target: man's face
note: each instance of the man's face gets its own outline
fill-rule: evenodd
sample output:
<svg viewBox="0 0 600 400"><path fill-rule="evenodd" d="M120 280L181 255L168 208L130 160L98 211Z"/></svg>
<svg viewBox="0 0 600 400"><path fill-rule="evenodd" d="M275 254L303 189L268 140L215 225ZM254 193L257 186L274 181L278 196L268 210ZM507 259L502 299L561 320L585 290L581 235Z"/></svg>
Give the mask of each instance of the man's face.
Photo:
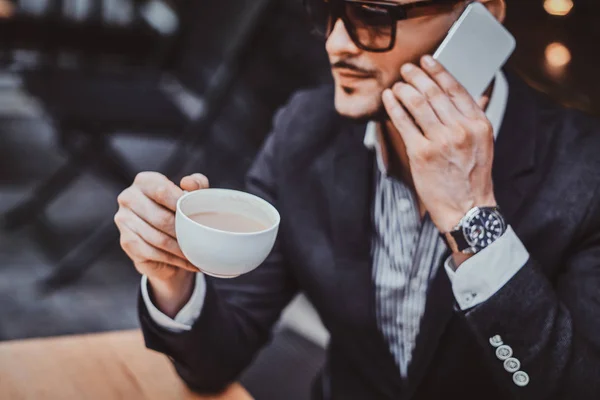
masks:
<svg viewBox="0 0 600 400"><path fill-rule="evenodd" d="M335 107L340 114L355 119L365 119L374 117L383 109L381 96L383 91L391 86L400 79L400 67L408 62L416 63L422 55L433 52L441 42L452 25L464 9L466 2L460 2L452 9L433 15L398 21L396 27L395 45L391 50L381 53L364 51L358 48L351 39L341 19L337 19L326 44L335 84ZM401 5L420 0L393 0Z"/></svg>

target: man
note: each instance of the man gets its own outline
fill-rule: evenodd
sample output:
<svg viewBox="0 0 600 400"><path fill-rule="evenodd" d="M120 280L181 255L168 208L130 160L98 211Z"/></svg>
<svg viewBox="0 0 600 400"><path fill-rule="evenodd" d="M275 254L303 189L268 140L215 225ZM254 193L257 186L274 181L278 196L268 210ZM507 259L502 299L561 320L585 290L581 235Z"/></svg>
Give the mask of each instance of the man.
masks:
<svg viewBox="0 0 600 400"><path fill-rule="evenodd" d="M418 7L408 1L379 2L331 0L311 2L313 10L325 13L327 44L335 86L300 93L276 116L273 130L248 174L247 189L273 203L283 216L278 241L268 260L253 272L233 280L210 280L188 263L176 244L173 213L181 191L208 188L208 180L200 174L184 177L179 188L158 173L143 173L119 197L120 208L115 218L121 232L121 245L143 275L139 315L148 347L167 354L188 386L199 391L219 391L235 379L269 337L270 329L292 297L300 290L311 300L331 335L327 362L314 387L315 398L327 399L591 399L600 396L600 204L598 200L600 126L580 113L558 107L510 75L499 73L485 96L477 102L438 64L429 56L467 5L467 1L422 1ZM480 0L501 22L505 15L505 0Z"/></svg>

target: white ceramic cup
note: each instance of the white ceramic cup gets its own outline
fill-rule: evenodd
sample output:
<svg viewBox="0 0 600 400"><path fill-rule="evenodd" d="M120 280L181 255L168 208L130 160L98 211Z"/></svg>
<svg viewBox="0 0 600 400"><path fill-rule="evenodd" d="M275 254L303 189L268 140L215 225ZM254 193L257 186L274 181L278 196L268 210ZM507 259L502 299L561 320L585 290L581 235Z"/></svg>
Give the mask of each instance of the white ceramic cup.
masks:
<svg viewBox="0 0 600 400"><path fill-rule="evenodd" d="M267 201L248 193L226 189L203 189L184 194L177 202L176 217L176 234L178 243L183 253L188 260L206 274L221 278L232 278L253 270L263 262L272 250L278 231L280 220L279 212ZM257 220L267 227L265 230L248 233L233 232L220 230L205 226L193 220L188 216L202 212L219 212L239 214Z"/></svg>

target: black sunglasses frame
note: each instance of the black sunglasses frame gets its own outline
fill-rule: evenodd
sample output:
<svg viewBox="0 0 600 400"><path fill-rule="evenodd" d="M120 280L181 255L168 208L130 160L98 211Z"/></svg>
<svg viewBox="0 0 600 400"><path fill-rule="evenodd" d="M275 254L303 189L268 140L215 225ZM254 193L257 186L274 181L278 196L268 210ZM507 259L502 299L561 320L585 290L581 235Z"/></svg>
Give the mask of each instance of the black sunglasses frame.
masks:
<svg viewBox="0 0 600 400"><path fill-rule="evenodd" d="M347 32L355 45L364 51L380 53L390 51L395 45L397 26L398 21L406 20L412 18L408 15L412 10L435 6L451 6L469 0L427 0L412 2L414 3L400 4L389 1L346 0L329 0L330 13L332 19L331 26L326 28L325 37L329 37L337 20L341 19ZM354 25L345 12L345 3L349 3L359 5L384 7L388 12L390 17L391 36L388 46L381 48L373 48L362 44L356 34ZM310 9L309 0L304 0L305 8Z"/></svg>

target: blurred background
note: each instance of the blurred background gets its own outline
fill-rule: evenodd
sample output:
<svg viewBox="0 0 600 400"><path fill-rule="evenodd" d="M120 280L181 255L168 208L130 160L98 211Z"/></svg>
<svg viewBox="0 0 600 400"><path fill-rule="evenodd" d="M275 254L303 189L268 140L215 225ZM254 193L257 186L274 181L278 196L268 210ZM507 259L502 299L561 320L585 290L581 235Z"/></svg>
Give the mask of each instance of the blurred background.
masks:
<svg viewBox="0 0 600 400"><path fill-rule="evenodd" d="M268 131L274 111L296 90L328 82L331 78L322 42L310 35L310 27L299 0L0 0L0 340L137 328L136 300L139 277L118 246L118 234L112 219L116 209L116 197L140 170L157 170L177 180L187 173L201 171L210 177L212 186L239 188L245 172ZM507 26L517 38L518 48L508 65L536 88L567 105L600 115L600 80L598 76L600 32L600 3L596 0L508 0ZM297 299L285 315L276 338L245 375L242 381L258 399L265 388L258 383L266 376L284 386L296 385L298 399L306 395L305 386L322 361L327 335L304 298ZM277 398L277 386L265 398Z"/></svg>

